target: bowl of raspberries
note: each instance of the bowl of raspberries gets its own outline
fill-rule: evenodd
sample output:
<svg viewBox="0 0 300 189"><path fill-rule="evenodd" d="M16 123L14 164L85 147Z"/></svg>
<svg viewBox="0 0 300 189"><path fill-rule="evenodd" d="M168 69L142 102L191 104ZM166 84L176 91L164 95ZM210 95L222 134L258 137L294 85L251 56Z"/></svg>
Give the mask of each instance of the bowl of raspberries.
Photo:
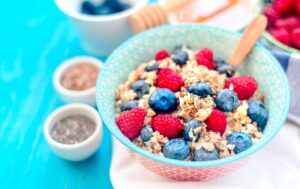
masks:
<svg viewBox="0 0 300 189"><path fill-rule="evenodd" d="M129 149L133 156L147 168L156 173L166 177L178 180L196 180L207 181L227 174L247 162L248 157L271 141L281 127L286 118L289 106L289 88L284 72L276 60L261 45L257 44L239 68L225 62L241 35L222 29L194 24L166 26L153 29L138 35L121 45L108 59L97 82L97 105L102 118L113 135Z"/></svg>
<svg viewBox="0 0 300 189"><path fill-rule="evenodd" d="M266 16L268 20L268 24L267 31L264 35L267 43L271 46L273 46L290 53L300 53L300 0L259 0L258 6L262 13Z"/></svg>

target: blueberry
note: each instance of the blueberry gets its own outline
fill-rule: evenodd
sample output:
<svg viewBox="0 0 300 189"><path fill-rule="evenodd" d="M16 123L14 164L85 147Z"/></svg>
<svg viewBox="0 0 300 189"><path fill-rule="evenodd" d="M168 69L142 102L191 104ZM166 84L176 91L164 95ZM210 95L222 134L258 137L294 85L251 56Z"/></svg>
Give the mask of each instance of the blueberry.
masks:
<svg viewBox="0 0 300 189"><path fill-rule="evenodd" d="M213 56L215 57L213 58L215 63L217 66L217 67L222 65L226 64L226 61L217 56Z"/></svg>
<svg viewBox="0 0 300 189"><path fill-rule="evenodd" d="M178 65L182 66L182 65L186 64L187 61L189 57L187 52L182 50L178 52L177 53L172 55L171 57L174 62Z"/></svg>
<svg viewBox="0 0 300 189"><path fill-rule="evenodd" d="M136 100L132 100L134 101L126 101L121 103L121 110L122 112L125 111L133 109L133 108L138 106L138 101Z"/></svg>
<svg viewBox="0 0 300 189"><path fill-rule="evenodd" d="M130 5L126 3L122 3L117 0L108 0L110 1L106 1L105 4L109 6L116 12L120 12L125 10L131 7L130 6Z"/></svg>
<svg viewBox="0 0 300 189"><path fill-rule="evenodd" d="M218 65L217 64L217 68L216 68L219 73L222 74L226 74L227 77L231 77L235 74L236 70L235 66L231 65L232 64L224 63L226 64Z"/></svg>
<svg viewBox="0 0 300 189"><path fill-rule="evenodd" d="M233 132L228 136L227 137L227 141L230 145L231 144L235 145L234 150L233 148L234 153L238 154L239 153L251 147L252 145L252 141L251 136L243 132Z"/></svg>
<svg viewBox="0 0 300 189"><path fill-rule="evenodd" d="M218 108L223 111L226 112L230 112L235 109L238 105L239 102L237 94L233 91L229 89L223 89L223 90L217 93L215 100L217 107Z"/></svg>
<svg viewBox="0 0 300 189"><path fill-rule="evenodd" d="M174 93L170 90L165 88L160 88L162 89L157 89L157 90L153 92L149 99L149 106L157 113L168 113L176 109L177 105L177 100Z"/></svg>
<svg viewBox="0 0 300 189"><path fill-rule="evenodd" d="M192 129L192 134L196 137L196 139L197 141L200 137L200 133L195 135L195 133L193 131L195 129L202 126L200 122L194 119L189 120L188 122L184 123L183 137L189 141L192 141L193 140L190 136L189 134Z"/></svg>
<svg viewBox="0 0 300 189"><path fill-rule="evenodd" d="M81 11L83 14L94 15L96 14L96 8L94 4L92 2L88 1L84 1L81 5Z"/></svg>
<svg viewBox="0 0 300 189"><path fill-rule="evenodd" d="M116 12L113 8L105 4L104 4L102 5L101 5L97 7L96 6L95 13L97 15L107 15L112 14Z"/></svg>
<svg viewBox="0 0 300 189"><path fill-rule="evenodd" d="M176 54L180 52L180 50L181 52L183 48L191 49L190 48L188 45L179 45L175 47L173 51L173 54Z"/></svg>
<svg viewBox="0 0 300 189"><path fill-rule="evenodd" d="M187 158L190 154L190 149L189 145L185 140L177 138L178 139L172 139L167 142L163 148L163 153L165 157L173 159L183 160Z"/></svg>
<svg viewBox="0 0 300 189"><path fill-rule="evenodd" d="M150 85L144 80L140 80L136 81L136 82L132 84L131 88L137 95L139 100L140 99L146 94L149 94Z"/></svg>
<svg viewBox="0 0 300 189"><path fill-rule="evenodd" d="M248 100L247 103L248 103L248 107L247 114L253 122L256 122L259 129L259 130L263 131L267 123L269 115L269 113L268 111L265 107L260 101L254 100Z"/></svg>
<svg viewBox="0 0 300 189"><path fill-rule="evenodd" d="M159 68L159 64L160 63L156 62L155 63L151 65L147 65L145 69L147 72L158 70L160 67Z"/></svg>
<svg viewBox="0 0 300 189"><path fill-rule="evenodd" d="M204 98L208 96L211 96L212 95L212 91L209 85L205 83L198 82L193 84L188 88L188 92L193 94Z"/></svg>
<svg viewBox="0 0 300 189"><path fill-rule="evenodd" d="M149 141L152 136L153 130L153 128L149 125L145 125L142 129L140 134L141 138L144 142L147 141Z"/></svg>
<svg viewBox="0 0 300 189"><path fill-rule="evenodd" d="M216 160L220 158L218 151L215 148L214 150L210 152L206 150L203 148L199 149L201 150L194 150L194 159L192 160L197 161L203 161Z"/></svg>

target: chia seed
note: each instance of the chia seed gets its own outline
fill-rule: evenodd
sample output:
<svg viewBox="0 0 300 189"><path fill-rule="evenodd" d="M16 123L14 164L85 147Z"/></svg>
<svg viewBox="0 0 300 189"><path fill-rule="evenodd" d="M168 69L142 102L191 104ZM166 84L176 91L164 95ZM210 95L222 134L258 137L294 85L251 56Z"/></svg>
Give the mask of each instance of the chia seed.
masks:
<svg viewBox="0 0 300 189"><path fill-rule="evenodd" d="M55 124L51 132L51 137L56 141L63 144L76 144L81 142L85 140L95 132L96 126L95 122L86 116L82 115L72 115L62 119L56 123Z"/></svg>

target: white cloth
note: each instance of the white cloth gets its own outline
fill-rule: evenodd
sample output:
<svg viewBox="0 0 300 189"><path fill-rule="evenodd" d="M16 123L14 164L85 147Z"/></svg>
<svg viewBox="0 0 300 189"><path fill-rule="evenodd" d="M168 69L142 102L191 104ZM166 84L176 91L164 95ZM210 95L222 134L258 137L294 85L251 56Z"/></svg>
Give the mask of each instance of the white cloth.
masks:
<svg viewBox="0 0 300 189"><path fill-rule="evenodd" d="M207 182L180 182L164 178L149 171L145 168L135 159L130 155L126 147L114 138L113 141L113 155L110 172L111 181L115 189L144 189L148 188L163 189L174 189L181 188L196 189L203 188L208 189L212 188L217 189L234 189L238 188L261 189L265 189L269 188L276 189L281 189L285 188L292 189L300 188L300 127L289 122L287 122L283 127L275 138L264 148L255 155L248 163L229 175L218 179Z"/></svg>

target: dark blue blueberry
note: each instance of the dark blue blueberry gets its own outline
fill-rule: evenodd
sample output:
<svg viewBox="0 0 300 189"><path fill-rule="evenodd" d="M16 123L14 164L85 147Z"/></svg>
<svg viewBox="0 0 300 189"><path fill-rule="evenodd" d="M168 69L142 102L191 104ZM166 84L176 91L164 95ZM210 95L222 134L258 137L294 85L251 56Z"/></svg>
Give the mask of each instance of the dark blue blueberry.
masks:
<svg viewBox="0 0 300 189"><path fill-rule="evenodd" d="M193 94L204 98L208 96L211 96L212 95L212 91L209 85L205 83L198 82L193 84L188 88L188 92Z"/></svg>
<svg viewBox="0 0 300 189"><path fill-rule="evenodd" d="M151 65L147 65L145 69L147 72L154 71L159 69L159 64L160 63L156 62L155 63Z"/></svg>
<svg viewBox="0 0 300 189"><path fill-rule="evenodd" d="M210 152L206 150L203 148L199 149L201 150L194 150L194 157L193 161L204 161L215 160L220 159L220 157L218 152L215 148L214 150Z"/></svg>
<svg viewBox="0 0 300 189"><path fill-rule="evenodd" d="M196 134L193 131L195 129L202 126L200 122L194 119L189 120L188 122L184 123L183 137L189 141L190 141L194 140L190 137L189 133L190 135L190 130L191 132L192 130L192 135L196 137L196 139L197 141L200 137L200 133Z"/></svg>
<svg viewBox="0 0 300 189"><path fill-rule="evenodd" d="M97 7L96 6L95 13L97 15L107 15L112 14L117 12L112 8L112 7L105 4L103 4L101 5Z"/></svg>
<svg viewBox="0 0 300 189"><path fill-rule="evenodd" d="M252 141L251 136L243 132L233 132L228 136L227 137L227 141L230 145L231 144L235 145L234 150L233 148L234 153L238 154L239 153L251 147L252 145Z"/></svg>
<svg viewBox="0 0 300 189"><path fill-rule="evenodd" d="M130 9L130 5L126 3L122 3L118 1L120 0L106 0L105 4L109 6L116 12L120 12L128 9L129 7Z"/></svg>
<svg viewBox="0 0 300 189"><path fill-rule="evenodd" d="M247 114L253 122L256 122L259 129L259 130L263 131L267 123L269 115L269 113L265 106L259 101L255 100L248 100L247 103L248 103L248 107Z"/></svg>
<svg viewBox="0 0 300 189"><path fill-rule="evenodd" d="M162 89L158 89L152 93L149 99L149 106L157 113L167 113L171 112L176 109L177 105L177 100L174 93L170 90L165 88L160 88Z"/></svg>
<svg viewBox="0 0 300 189"><path fill-rule="evenodd" d="M217 93L215 100L217 107L218 108L223 111L226 112L230 112L235 109L238 105L239 102L237 94L233 91L229 89L223 89L223 90Z"/></svg>
<svg viewBox="0 0 300 189"><path fill-rule="evenodd" d="M190 48L188 45L179 45L175 47L173 51L173 54L176 54L180 52L180 50L181 52L183 48L191 49Z"/></svg>
<svg viewBox="0 0 300 189"><path fill-rule="evenodd" d="M217 70L220 74L226 74L227 77L231 77L235 74L236 70L235 66L231 65L232 64L224 63L226 64L219 65L218 64L216 68Z"/></svg>
<svg viewBox="0 0 300 189"><path fill-rule="evenodd" d="M213 56L215 57L213 58L215 63L217 67L222 65L226 64L226 61L217 56Z"/></svg>
<svg viewBox="0 0 300 189"><path fill-rule="evenodd" d="M81 7L81 11L83 14L94 15L96 14L96 7L92 2L88 1L84 1L83 3L82 1Z"/></svg>
<svg viewBox="0 0 300 189"><path fill-rule="evenodd" d="M122 112L125 111L133 109L133 108L138 106L138 101L136 100L132 100L134 101L126 101L121 103L121 110Z"/></svg>
<svg viewBox="0 0 300 189"><path fill-rule="evenodd" d="M182 66L182 65L186 64L186 63L189 58L188 53L185 51L182 50L178 52L177 53L172 55L171 57L174 62L178 65Z"/></svg>
<svg viewBox="0 0 300 189"><path fill-rule="evenodd" d="M139 100L140 99L146 94L149 94L150 85L144 80L140 80L136 81L136 82L132 84L131 88L137 95Z"/></svg>
<svg viewBox="0 0 300 189"><path fill-rule="evenodd" d="M140 134L141 138L144 142L147 141L149 141L152 136L153 132L153 128L149 125L145 125L142 129Z"/></svg>
<svg viewBox="0 0 300 189"><path fill-rule="evenodd" d="M190 149L189 145L185 140L177 138L178 139L172 139L167 142L164 146L163 149L163 153L165 157L173 159L183 160L187 158L190 154Z"/></svg>

